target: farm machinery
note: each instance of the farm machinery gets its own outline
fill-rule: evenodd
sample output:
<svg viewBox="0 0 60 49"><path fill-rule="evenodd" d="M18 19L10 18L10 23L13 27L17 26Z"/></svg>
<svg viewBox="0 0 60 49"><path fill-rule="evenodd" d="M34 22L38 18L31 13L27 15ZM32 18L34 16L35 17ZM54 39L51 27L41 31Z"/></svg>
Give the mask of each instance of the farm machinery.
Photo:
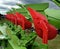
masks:
<svg viewBox="0 0 60 49"><path fill-rule="evenodd" d="M0 49L48 49L48 40L50 40L54 39L57 35L58 33L59 35L60 27L59 23L60 25L59 19L60 21L60 16L59 12L60 12L59 10L47 9L49 5L48 3L42 3L38 4L28 4L26 5L16 4L22 8L14 9L16 8L12 8L12 9L8 11L6 15L0 15ZM35 40L37 36L37 35L42 39L42 43L37 43ZM36 47L38 48L35 48Z"/></svg>

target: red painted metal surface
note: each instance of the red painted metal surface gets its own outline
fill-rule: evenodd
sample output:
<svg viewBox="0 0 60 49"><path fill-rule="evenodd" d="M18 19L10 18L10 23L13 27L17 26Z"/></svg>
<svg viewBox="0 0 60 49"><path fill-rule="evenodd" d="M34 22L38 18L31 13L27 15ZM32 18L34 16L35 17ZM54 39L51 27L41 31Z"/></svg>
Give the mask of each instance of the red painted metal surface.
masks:
<svg viewBox="0 0 60 49"><path fill-rule="evenodd" d="M25 18L26 17L21 14L17 12L14 14L8 14L7 13L6 18L12 22L13 23L21 26L23 30L24 28L24 30L27 29L28 29L32 27L32 23Z"/></svg>
<svg viewBox="0 0 60 49"><path fill-rule="evenodd" d="M29 11L33 19L35 27L35 29L39 37L43 38L43 42L46 43L47 43L47 39L50 40L56 37L57 33L57 31L55 27L48 23L47 18L46 20L45 16L40 13L36 12L36 11L29 7L28 6L28 11Z"/></svg>

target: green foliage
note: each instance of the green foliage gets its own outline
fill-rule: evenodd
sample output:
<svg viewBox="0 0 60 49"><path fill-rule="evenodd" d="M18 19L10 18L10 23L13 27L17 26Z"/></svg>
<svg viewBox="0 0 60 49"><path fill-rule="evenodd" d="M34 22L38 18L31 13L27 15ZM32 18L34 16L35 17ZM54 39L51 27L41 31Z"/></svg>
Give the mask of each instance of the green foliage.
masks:
<svg viewBox="0 0 60 49"><path fill-rule="evenodd" d="M45 13L47 16L48 21L49 19L49 23L50 23L56 27L56 28L60 29L60 10L51 9L47 9L46 8Z"/></svg>
<svg viewBox="0 0 60 49"><path fill-rule="evenodd" d="M60 8L60 0L51 0L58 5Z"/></svg>
<svg viewBox="0 0 60 49"><path fill-rule="evenodd" d="M17 4L20 8L17 9L13 8L9 11L6 13L11 13L18 12L24 15L28 20L32 21L31 15L30 14L28 10L27 11L27 7L30 7L36 10L37 11L42 12L40 11L44 12L45 9L48 8L49 4L47 3L40 3L38 4L27 4L25 5Z"/></svg>

